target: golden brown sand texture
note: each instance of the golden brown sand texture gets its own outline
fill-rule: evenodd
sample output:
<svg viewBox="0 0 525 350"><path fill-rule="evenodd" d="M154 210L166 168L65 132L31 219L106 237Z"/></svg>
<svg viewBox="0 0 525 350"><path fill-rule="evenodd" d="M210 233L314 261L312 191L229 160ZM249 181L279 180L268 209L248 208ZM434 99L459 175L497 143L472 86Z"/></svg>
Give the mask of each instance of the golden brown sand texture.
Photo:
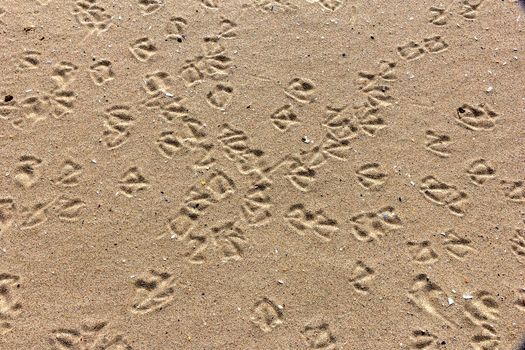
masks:
<svg viewBox="0 0 525 350"><path fill-rule="evenodd" d="M132 350L211 349L425 350L518 350L525 331L525 11L513 0L1 0L0 11L0 350Z"/></svg>

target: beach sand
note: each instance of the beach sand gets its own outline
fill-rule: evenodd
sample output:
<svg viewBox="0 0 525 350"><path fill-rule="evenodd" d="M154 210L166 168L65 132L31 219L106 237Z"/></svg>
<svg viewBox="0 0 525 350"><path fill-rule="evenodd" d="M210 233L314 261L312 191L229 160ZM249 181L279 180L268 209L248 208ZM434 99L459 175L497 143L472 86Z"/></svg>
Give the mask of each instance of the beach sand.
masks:
<svg viewBox="0 0 525 350"><path fill-rule="evenodd" d="M0 349L124 350L213 349L373 349L516 349L525 332L525 14L516 1L474 0L299 0L1 0L0 11Z"/></svg>

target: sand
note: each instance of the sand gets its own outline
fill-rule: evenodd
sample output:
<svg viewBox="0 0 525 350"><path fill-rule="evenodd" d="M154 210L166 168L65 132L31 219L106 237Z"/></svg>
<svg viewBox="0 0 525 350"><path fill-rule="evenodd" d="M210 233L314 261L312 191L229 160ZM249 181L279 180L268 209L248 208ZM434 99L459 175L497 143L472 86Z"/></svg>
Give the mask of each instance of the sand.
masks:
<svg viewBox="0 0 525 350"><path fill-rule="evenodd" d="M0 9L0 349L149 349L362 349L516 349L525 333L525 49L524 38L525 14L516 1L476 0L88 0L2 0Z"/></svg>

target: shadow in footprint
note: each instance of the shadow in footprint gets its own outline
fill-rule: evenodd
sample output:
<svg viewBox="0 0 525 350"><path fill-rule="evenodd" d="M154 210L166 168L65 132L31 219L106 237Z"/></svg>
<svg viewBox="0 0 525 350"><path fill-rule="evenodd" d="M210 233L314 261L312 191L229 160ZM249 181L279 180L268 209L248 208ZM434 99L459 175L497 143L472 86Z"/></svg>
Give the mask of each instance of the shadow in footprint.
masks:
<svg viewBox="0 0 525 350"><path fill-rule="evenodd" d="M525 335L524 335L521 340L521 341L517 347L514 349L519 350L525 350ZM522 3L525 9L525 1L520 1L520 3Z"/></svg>

